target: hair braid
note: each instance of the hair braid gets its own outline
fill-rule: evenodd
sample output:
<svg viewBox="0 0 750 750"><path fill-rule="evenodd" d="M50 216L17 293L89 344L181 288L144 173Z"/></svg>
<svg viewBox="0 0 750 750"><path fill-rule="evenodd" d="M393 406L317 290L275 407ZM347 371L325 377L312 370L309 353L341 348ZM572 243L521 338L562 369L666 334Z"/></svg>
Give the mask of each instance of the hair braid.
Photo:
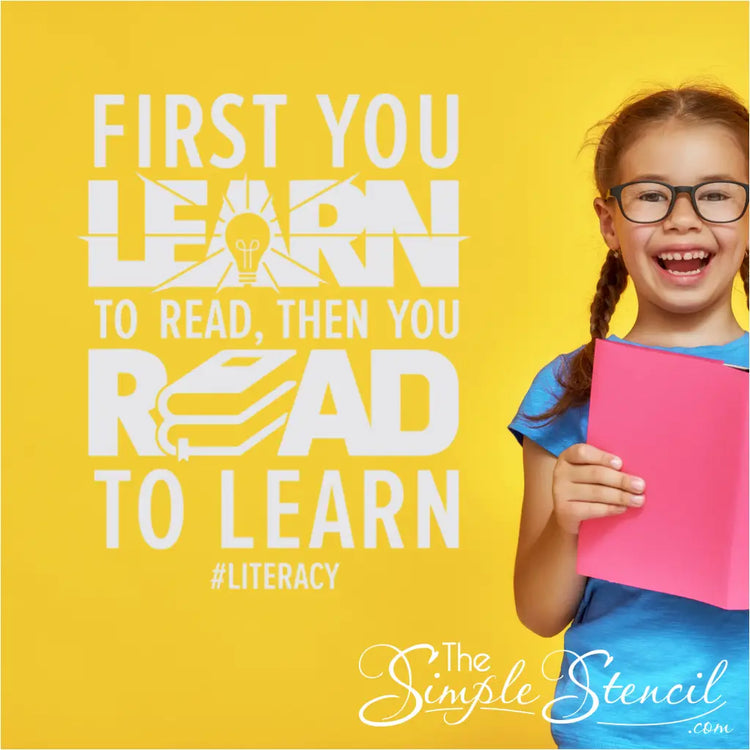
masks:
<svg viewBox="0 0 750 750"><path fill-rule="evenodd" d="M569 408L583 404L589 399L592 380L595 340L605 338L609 331L609 324L617 303L627 285L628 273L619 251L610 250L602 266L595 294L590 307L590 324L591 340L568 361L565 369L557 374L560 385L565 389L559 401L550 410L538 415L525 415L530 419L536 421L548 421L563 413Z"/></svg>
<svg viewBox="0 0 750 750"><path fill-rule="evenodd" d="M609 324L617 303L627 284L627 271L624 263L618 251L610 250L601 269L595 295L590 308L590 332L593 340L597 338L605 338L609 331Z"/></svg>

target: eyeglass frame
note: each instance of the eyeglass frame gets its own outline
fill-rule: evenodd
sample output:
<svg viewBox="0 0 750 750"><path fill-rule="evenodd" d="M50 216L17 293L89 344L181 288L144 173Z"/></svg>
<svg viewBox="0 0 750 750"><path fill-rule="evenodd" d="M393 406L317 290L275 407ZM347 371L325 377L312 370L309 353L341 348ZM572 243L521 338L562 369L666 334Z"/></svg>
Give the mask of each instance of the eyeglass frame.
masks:
<svg viewBox="0 0 750 750"><path fill-rule="evenodd" d="M676 203L677 198L680 193L685 193L689 194L692 206L697 216L703 221L714 224L732 223L741 219L747 210L750 199L750 188L748 184L730 180L710 180L691 186L674 186L668 183L657 180L636 180L611 187L608 191L605 200L614 197L624 218L632 223L647 224L654 224L665 220L671 213ZM656 184L668 188L671 192L672 198L669 206L665 214L661 219L650 221L639 221L631 219L627 216L622 206L621 193L624 188L634 184ZM698 189L706 185L715 183L740 185L745 191L745 204L737 219L722 221L713 221L704 217L697 206L695 194Z"/></svg>

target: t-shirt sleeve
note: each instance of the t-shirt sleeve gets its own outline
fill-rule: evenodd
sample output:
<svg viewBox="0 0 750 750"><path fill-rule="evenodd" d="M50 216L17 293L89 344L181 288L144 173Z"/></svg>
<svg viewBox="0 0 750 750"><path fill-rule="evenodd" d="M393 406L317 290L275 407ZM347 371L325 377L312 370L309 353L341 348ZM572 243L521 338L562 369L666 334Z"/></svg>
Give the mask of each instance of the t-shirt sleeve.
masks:
<svg viewBox="0 0 750 750"><path fill-rule="evenodd" d="M536 375L515 416L508 428L522 446L524 437L527 437L556 456L575 443L585 442L587 429L588 411L587 405L570 408L560 416L550 421L534 421L528 417L543 413L553 406L558 400L564 389L557 380L557 376L571 355L561 355L547 365Z"/></svg>

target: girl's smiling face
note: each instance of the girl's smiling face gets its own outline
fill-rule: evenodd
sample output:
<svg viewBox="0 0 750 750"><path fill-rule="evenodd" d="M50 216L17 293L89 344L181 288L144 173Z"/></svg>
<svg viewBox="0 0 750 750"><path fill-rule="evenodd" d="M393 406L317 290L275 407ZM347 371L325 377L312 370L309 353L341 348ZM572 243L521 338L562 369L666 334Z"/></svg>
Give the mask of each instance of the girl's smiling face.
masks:
<svg viewBox="0 0 750 750"><path fill-rule="evenodd" d="M734 223L711 223L703 220L695 213L688 193L679 193L670 214L659 223L643 224L631 222L623 216L614 198L594 200L602 234L609 247L620 250L626 267L634 283L641 314L654 307L668 313L696 313L731 303L731 287L748 245L748 211ZM647 129L619 158L617 184L638 180L656 179L674 185L694 185L714 178L748 183L748 163L746 155L730 130L719 124L689 125L671 121ZM708 253L711 261L696 274L676 275L666 270L656 259L665 252L676 253Z"/></svg>

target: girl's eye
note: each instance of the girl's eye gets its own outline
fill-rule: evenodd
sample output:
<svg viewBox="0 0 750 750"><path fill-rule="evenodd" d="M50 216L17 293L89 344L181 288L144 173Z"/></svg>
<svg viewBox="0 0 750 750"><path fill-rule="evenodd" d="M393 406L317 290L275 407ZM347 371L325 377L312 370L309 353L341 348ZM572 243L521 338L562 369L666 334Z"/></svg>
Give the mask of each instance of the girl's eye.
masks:
<svg viewBox="0 0 750 750"><path fill-rule="evenodd" d="M723 193L716 191L711 191L713 192L703 194L700 196L700 200L708 200L713 202L727 200L730 196Z"/></svg>
<svg viewBox="0 0 750 750"><path fill-rule="evenodd" d="M639 194L639 200L651 202L657 202L660 200L667 200L667 196L655 191L650 191Z"/></svg>

